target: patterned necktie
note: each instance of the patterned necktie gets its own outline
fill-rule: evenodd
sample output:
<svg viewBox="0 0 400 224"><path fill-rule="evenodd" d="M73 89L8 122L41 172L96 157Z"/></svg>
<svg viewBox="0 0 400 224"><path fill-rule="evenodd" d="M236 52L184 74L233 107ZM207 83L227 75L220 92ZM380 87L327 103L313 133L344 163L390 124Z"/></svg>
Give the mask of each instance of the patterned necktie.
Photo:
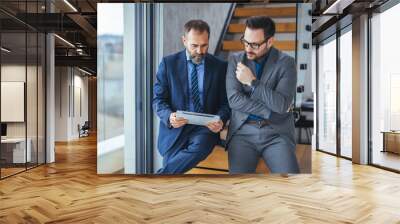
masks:
<svg viewBox="0 0 400 224"><path fill-rule="evenodd" d="M191 75L191 85L192 101L194 106L195 112L203 112L202 107L200 100L200 96L198 83L197 70L197 65L192 62L190 62L193 66L193 68L190 77Z"/></svg>

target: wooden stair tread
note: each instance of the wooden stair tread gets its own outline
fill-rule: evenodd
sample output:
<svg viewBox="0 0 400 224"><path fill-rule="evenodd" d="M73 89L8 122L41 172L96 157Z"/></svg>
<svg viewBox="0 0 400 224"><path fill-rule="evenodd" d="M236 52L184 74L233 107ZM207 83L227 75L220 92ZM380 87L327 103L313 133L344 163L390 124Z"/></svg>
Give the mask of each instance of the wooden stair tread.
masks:
<svg viewBox="0 0 400 224"><path fill-rule="evenodd" d="M189 171L188 173L192 173L193 174L197 173L210 174L220 174L224 172L219 170L229 170L228 159L228 155L224 148L220 146L216 146L211 154L203 161L198 164L197 167L204 167L214 169L218 169L217 171L196 168ZM268 169L265 165L264 161L261 158L257 166L256 173L269 173Z"/></svg>
<svg viewBox="0 0 400 224"><path fill-rule="evenodd" d="M276 23L276 33L295 33L296 31L296 23ZM231 33L243 33L245 30L245 24L230 24L228 27L228 32Z"/></svg>
<svg viewBox="0 0 400 224"><path fill-rule="evenodd" d="M234 17L242 17L259 16L264 15L262 16L277 17L295 17L296 15L296 7L279 7L275 8L236 8L234 13Z"/></svg>
<svg viewBox="0 0 400 224"><path fill-rule="evenodd" d="M228 158L228 154L222 146L216 146L211 154L204 160L197 165L197 167L186 173L197 174L222 174L225 173L221 170L229 170ZM301 173L311 173L311 166L310 168L311 160L311 145L296 144L296 155L300 168ZM256 173L269 173L269 170L265 164L264 160L261 157L256 168ZM211 169L199 169L198 167L205 167ZM212 169L218 169L216 170L210 170Z"/></svg>
<svg viewBox="0 0 400 224"><path fill-rule="evenodd" d="M194 168L185 173L186 174L229 174L229 172L227 171L225 171L211 170L198 168Z"/></svg>
<svg viewBox="0 0 400 224"><path fill-rule="evenodd" d="M223 43L222 50L227 51L239 51L244 50L244 47L242 43L238 40L224 40ZM296 45L295 41L290 40L287 40L283 41L275 41L273 46L282 51L295 51L296 49Z"/></svg>
<svg viewBox="0 0 400 224"><path fill-rule="evenodd" d="M216 169L223 169L228 170L228 157L227 153L224 148L220 146L216 146L213 150L213 152L204 160L197 165L197 167L204 167Z"/></svg>

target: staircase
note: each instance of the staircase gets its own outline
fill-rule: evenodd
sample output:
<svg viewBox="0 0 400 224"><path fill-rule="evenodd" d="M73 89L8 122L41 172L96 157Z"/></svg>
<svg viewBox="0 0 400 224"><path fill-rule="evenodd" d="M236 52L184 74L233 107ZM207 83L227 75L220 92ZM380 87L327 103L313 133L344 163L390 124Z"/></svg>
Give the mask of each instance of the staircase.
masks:
<svg viewBox="0 0 400 224"><path fill-rule="evenodd" d="M295 57L296 43L296 15L297 13L296 4L270 4L254 3L250 4L243 3L241 4L236 4L225 33L219 47L216 51L216 55L226 60L232 52L238 51L242 51L244 48L239 38L243 35L245 28L245 23L248 18L252 16L269 16L275 21L276 25L275 41L274 46L279 49L287 53L293 57Z"/></svg>

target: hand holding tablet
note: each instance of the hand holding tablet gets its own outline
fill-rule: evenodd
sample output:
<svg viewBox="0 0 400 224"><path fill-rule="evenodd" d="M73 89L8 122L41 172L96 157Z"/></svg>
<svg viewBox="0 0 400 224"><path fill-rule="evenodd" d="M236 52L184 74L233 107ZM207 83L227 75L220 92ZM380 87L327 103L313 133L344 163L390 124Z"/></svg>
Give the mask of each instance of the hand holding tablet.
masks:
<svg viewBox="0 0 400 224"><path fill-rule="evenodd" d="M217 122L221 120L219 116L217 115L208 114L200 113L193 112L183 111L178 110L176 113L176 117L179 118L183 118L187 120L188 122L188 124L199 125L206 126L210 123Z"/></svg>
<svg viewBox="0 0 400 224"><path fill-rule="evenodd" d="M169 118L170 125L174 128L179 128L187 124L188 122L189 121L181 117L177 117L175 111L173 114L172 112Z"/></svg>

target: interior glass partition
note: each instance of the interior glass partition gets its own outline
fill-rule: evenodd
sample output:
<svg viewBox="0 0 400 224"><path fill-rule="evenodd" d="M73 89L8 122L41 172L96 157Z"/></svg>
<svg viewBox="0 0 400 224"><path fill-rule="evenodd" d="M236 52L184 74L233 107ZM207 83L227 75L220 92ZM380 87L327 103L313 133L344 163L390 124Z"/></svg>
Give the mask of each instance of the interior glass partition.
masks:
<svg viewBox="0 0 400 224"><path fill-rule="evenodd" d="M3 1L0 4L0 43L1 51L0 64L1 100L0 110L1 130L0 159L0 177L1 179L18 173L45 163L45 98L46 88L45 79L46 41L44 33L24 22L28 13L41 13L45 12L45 1L21 1L17 2ZM14 9L16 12L10 13L9 9Z"/></svg>
<svg viewBox="0 0 400 224"><path fill-rule="evenodd" d="M0 108L1 112L1 116L2 136L0 149L1 153L2 168L1 173L3 178L22 171L26 169L26 161L30 162L31 152L26 140L26 98L26 80L27 70L26 61L27 57L26 46L26 32L16 32L4 33L1 34L2 57L1 55L1 104Z"/></svg>

